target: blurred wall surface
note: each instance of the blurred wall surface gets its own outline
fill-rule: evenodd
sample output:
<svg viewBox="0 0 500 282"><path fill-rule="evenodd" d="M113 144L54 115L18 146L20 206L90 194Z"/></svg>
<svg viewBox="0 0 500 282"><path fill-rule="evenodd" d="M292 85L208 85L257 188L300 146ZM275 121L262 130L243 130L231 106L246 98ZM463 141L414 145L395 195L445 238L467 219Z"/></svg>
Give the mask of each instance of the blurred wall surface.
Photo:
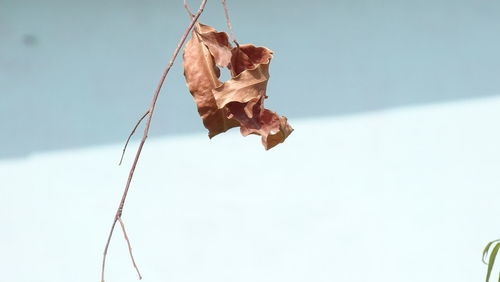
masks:
<svg viewBox="0 0 500 282"><path fill-rule="evenodd" d="M266 46L274 50L267 104L274 110L289 117L292 125L296 118L348 114L418 103L430 103L500 94L500 2L495 0L439 0L435 1L407 0L272 1L254 0L250 1L228 1L235 34L239 42ZM20 157L38 151L123 141L139 116L144 113L161 74L189 20L180 0L91 0L85 1L39 0L0 0L0 158ZM152 128L152 135L185 133L204 130L185 85L179 57L167 80L161 95ZM224 15L219 1L210 1L200 21L226 31ZM193 10L199 3L190 1Z"/></svg>

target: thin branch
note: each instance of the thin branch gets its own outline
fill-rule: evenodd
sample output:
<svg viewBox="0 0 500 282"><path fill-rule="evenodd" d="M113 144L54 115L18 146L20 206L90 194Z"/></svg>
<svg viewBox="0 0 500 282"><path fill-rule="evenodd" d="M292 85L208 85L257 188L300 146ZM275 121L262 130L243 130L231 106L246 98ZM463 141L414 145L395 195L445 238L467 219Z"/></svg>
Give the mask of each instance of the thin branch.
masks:
<svg viewBox="0 0 500 282"><path fill-rule="evenodd" d="M126 231L125 226L123 222L121 217L120 216L119 220L124 236L125 239L127 243L131 260L133 264L134 269L135 268L139 278L139 280L142 280L142 277L135 261L132 250L131 244Z"/></svg>
<svg viewBox="0 0 500 282"><path fill-rule="evenodd" d="M236 40L232 27L229 16L228 7L226 1L227 0L221 0L222 4L224 8L224 11L226 19L226 23L228 27L230 33L231 41L235 43L235 45L239 46L238 42Z"/></svg>
<svg viewBox="0 0 500 282"><path fill-rule="evenodd" d="M146 112L138 121L129 135L123 149L120 160L119 165L121 165L129 142L131 138L142 121L148 114L149 112L149 108Z"/></svg>
<svg viewBox="0 0 500 282"><path fill-rule="evenodd" d="M188 5L188 4L187 0L184 0L184 6L188 13L191 19L192 18L195 16L191 11Z"/></svg>
<svg viewBox="0 0 500 282"><path fill-rule="evenodd" d="M135 170L137 165L144 145L147 138L153 115L158 97L166 77L173 64L189 33L200 16L202 14L208 0L202 0L199 8L197 12L186 29L177 46L171 57L169 62L161 77L152 99L151 104L148 111L146 124L142 138L136 153L134 161L131 167L127 181L118 207L115 215L113 221L103 253L101 282L104 282L105 265L107 254L114 229L117 222L121 218L125 202Z"/></svg>

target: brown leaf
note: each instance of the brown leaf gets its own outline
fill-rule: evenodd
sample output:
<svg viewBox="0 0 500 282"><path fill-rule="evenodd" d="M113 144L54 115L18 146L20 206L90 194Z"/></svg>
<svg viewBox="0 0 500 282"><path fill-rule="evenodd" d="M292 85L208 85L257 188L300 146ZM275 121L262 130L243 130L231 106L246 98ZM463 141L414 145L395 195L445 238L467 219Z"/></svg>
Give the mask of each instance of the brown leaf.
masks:
<svg viewBox="0 0 500 282"><path fill-rule="evenodd" d="M256 47L252 45L248 44L246 45L242 45L232 49L231 52L232 52L231 63L229 66L233 77L238 75L243 71L248 69L255 68L259 64L269 64L271 57L272 59L273 52L265 47Z"/></svg>
<svg viewBox="0 0 500 282"><path fill-rule="evenodd" d="M264 101L267 97L266 92L267 83L269 78L269 64L274 52L264 47L256 47L252 45L242 45L231 49L226 32L218 32L211 27L198 23L191 38L186 45L184 52L184 72L188 87L195 100L200 115L205 126L209 131L209 136L212 137L233 127L240 126L241 135L257 134L262 136L262 142L265 148L269 149L284 141L290 135L293 130L287 122L286 117L281 117L269 110L264 108ZM219 81L220 71L216 64L230 69L233 78L224 83Z"/></svg>
<svg viewBox="0 0 500 282"><path fill-rule="evenodd" d="M264 47L256 47L252 45L244 45L233 48L230 68L233 76L233 78L213 90L217 105L221 109L225 108L229 110L230 118L237 120L240 124L240 130L243 135L256 134L262 136L262 142L266 150L271 148L282 142L290 135L293 130L287 122L286 117L280 117L275 113L264 108L263 101L267 98L266 93L266 89L269 76L269 64L272 57L272 51Z"/></svg>
<svg viewBox="0 0 500 282"><path fill-rule="evenodd" d="M228 35L224 32L218 32L210 26L199 24L197 26L199 36L200 36L203 42L208 48L215 60L215 62L218 66L227 67L231 60L232 55L231 52L231 48Z"/></svg>
<svg viewBox="0 0 500 282"><path fill-rule="evenodd" d="M217 56L219 62L224 63L229 60L220 57L227 57L228 53L224 51L230 43L220 40L223 36L217 35L218 33L210 27L197 24L196 28L193 30L192 37L186 44L183 55L184 73L188 87L198 107L198 111L203 121L204 125L209 131L210 138L231 128L239 125L237 121L228 119L228 109L218 109L212 90L222 84L219 80L220 72L219 68L215 64L213 54ZM204 42L203 38L209 38L212 53Z"/></svg>

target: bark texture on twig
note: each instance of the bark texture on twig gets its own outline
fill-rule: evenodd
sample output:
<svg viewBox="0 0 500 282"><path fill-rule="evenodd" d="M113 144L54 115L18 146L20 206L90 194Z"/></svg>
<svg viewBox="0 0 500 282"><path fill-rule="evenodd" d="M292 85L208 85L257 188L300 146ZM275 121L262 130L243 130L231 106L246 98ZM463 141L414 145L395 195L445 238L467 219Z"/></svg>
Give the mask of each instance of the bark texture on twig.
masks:
<svg viewBox="0 0 500 282"><path fill-rule="evenodd" d="M139 145L132 165L129 174L119 205L114 217L113 221L104 250L102 263L101 282L105 282L104 278L106 258L113 232L117 223L121 218L125 202L135 170L137 165L144 145L147 138L152 118L158 97L166 77L173 64L189 33L200 16L202 14L208 0L202 0L199 9L192 19L189 25L186 29L177 46L171 57L169 62L161 77L154 94L147 114L147 118L145 127L141 141ZM130 243L127 238L126 237L128 243ZM139 278L143 278L140 275Z"/></svg>

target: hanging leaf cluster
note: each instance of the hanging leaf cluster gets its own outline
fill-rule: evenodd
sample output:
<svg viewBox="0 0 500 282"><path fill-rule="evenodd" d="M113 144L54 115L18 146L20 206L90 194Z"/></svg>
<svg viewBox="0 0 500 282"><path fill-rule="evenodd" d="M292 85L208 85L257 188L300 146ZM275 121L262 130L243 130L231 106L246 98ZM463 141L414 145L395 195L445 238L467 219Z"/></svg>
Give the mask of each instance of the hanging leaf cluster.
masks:
<svg viewBox="0 0 500 282"><path fill-rule="evenodd" d="M264 107L264 101L267 97L266 92L267 83L269 78L269 65L274 53L269 49L248 44L231 47L227 33L220 32L209 26L197 23L193 30L191 39L186 44L183 56L184 74L188 88L193 97L204 125L207 129L209 137L211 138L234 127L239 127L242 135L246 136L252 134L260 135L265 149L269 149L283 142L290 135L293 130L284 116L280 116ZM219 67L226 68L230 71L232 78L224 82L219 81L221 71Z"/></svg>

